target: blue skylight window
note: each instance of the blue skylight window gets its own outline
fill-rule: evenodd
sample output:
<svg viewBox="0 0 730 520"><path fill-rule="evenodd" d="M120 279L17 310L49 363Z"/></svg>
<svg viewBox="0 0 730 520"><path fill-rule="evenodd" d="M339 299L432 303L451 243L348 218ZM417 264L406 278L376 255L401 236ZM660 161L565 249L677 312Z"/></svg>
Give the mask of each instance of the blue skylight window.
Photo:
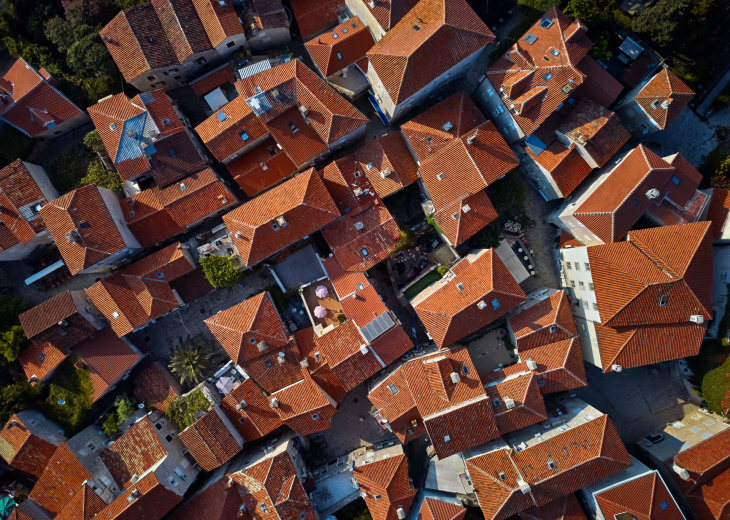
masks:
<svg viewBox="0 0 730 520"><path fill-rule="evenodd" d="M220 112L217 116L220 122L224 121L226 118L226 117L225 113Z"/></svg>
<svg viewBox="0 0 730 520"><path fill-rule="evenodd" d="M491 303L494 309L496 309L500 307L500 304L498 300L496 299L494 299Z"/></svg>

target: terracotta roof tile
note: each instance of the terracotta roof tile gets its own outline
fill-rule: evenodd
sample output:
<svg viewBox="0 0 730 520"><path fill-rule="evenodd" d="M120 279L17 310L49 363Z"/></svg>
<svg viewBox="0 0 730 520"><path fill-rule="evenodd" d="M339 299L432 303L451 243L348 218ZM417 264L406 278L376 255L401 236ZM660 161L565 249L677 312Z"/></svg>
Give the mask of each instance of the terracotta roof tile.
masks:
<svg viewBox="0 0 730 520"><path fill-rule="evenodd" d="M727 221L730 214L730 191L717 188L712 189L712 196L707 215L707 220L711 221L711 226L712 236L715 241L721 239Z"/></svg>
<svg viewBox="0 0 730 520"><path fill-rule="evenodd" d="M134 395L145 405L162 412L166 411L172 401L181 395L181 389L179 384L160 362L154 362L149 365L140 371L134 380Z"/></svg>
<svg viewBox="0 0 730 520"><path fill-rule="evenodd" d="M233 67L228 63L217 69L190 82L189 86L197 96L202 97L217 88L229 83L232 85L236 80Z"/></svg>
<svg viewBox="0 0 730 520"><path fill-rule="evenodd" d="M291 428L299 435L307 435L327 429L331 426L331 420L336 412L334 404L304 370L305 377L303 380L295 384L271 394L270 399L278 400L278 405L275 409L283 422Z"/></svg>
<svg viewBox="0 0 730 520"><path fill-rule="evenodd" d="M219 161L224 161L233 156L246 146L248 142L252 142L269 133L250 108L244 96L239 96L215 112L195 128L202 141ZM242 139L245 134L247 139Z"/></svg>
<svg viewBox="0 0 730 520"><path fill-rule="evenodd" d="M254 199L225 215L223 219L232 235L239 254L246 265L253 265L290 245L313 232L320 229L340 216L339 211L320 178L314 171L310 169ZM282 227L277 221L281 216L286 225Z"/></svg>
<svg viewBox="0 0 730 520"><path fill-rule="evenodd" d="M664 158L669 164L675 168L675 176L680 179L678 184L672 183L668 185L669 189L668 198L678 206L683 207L691 200L703 179L702 174L695 168L678 152L672 155Z"/></svg>
<svg viewBox="0 0 730 520"><path fill-rule="evenodd" d="M74 351L86 365L90 372L90 376L93 388L92 402L96 402L106 391L127 373L135 364L141 360L141 354L137 351L133 350L131 346L121 339L110 329L105 329L86 339L75 347Z"/></svg>
<svg viewBox="0 0 730 520"><path fill-rule="evenodd" d="M702 485L687 495L687 500L695 513L700 520L717 520L725 518L730 510L730 471L726 471Z"/></svg>
<svg viewBox="0 0 730 520"><path fill-rule="evenodd" d="M303 39L308 39L335 23L337 23L338 16L346 10L343 0L295 0L290 4L299 29Z"/></svg>
<svg viewBox="0 0 730 520"><path fill-rule="evenodd" d="M320 36L305 43L307 49L316 65L325 77L329 76L364 57L375 42L368 28L358 17L354 17L336 26Z"/></svg>
<svg viewBox="0 0 730 520"><path fill-rule="evenodd" d="M150 472L139 480L135 485L128 488L96 516L94 520L156 520L163 517L182 501L183 497L175 492L166 488L163 484L159 482L154 472Z"/></svg>
<svg viewBox="0 0 730 520"><path fill-rule="evenodd" d="M251 197L287 178L297 171L297 167L285 152L278 149L275 138L269 137L256 147L227 165L227 169L234 179L247 195Z"/></svg>
<svg viewBox="0 0 730 520"><path fill-rule="evenodd" d="M290 340L288 345L273 350L270 346L267 351L252 359L240 363L248 375L262 388L267 392L271 393L294 384L302 380L304 376L300 366L300 362L302 358L295 341Z"/></svg>
<svg viewBox="0 0 730 520"><path fill-rule="evenodd" d="M365 500L373 520L398 520L397 509L402 508L407 513L417 491L411 488L409 481L406 455L402 454L380 460L364 465L355 468L354 473L355 478L362 492L366 493Z"/></svg>
<svg viewBox="0 0 730 520"><path fill-rule="evenodd" d="M416 181L418 177L417 172L418 167L413 158L401 133L396 131L374 139L360 148L353 154L347 157L353 157L358 171L365 175L375 193L382 198L393 194Z"/></svg>
<svg viewBox="0 0 730 520"><path fill-rule="evenodd" d="M718 476L723 473L727 473L730 468L730 430L726 429L709 438L682 451L666 462L668 466L675 465L686 470L689 474L689 478L684 481L678 474L672 473L673 478L683 492L687 493Z"/></svg>
<svg viewBox="0 0 730 520"><path fill-rule="evenodd" d="M515 307L525 299L524 293L502 262L492 250L487 250L470 263L468 258L462 260L451 270L455 275L426 296L417 297L412 302L415 310L434 341L440 347L447 346L491 323Z"/></svg>
<svg viewBox="0 0 730 520"><path fill-rule="evenodd" d="M437 211L433 216L441 229L453 246L457 246L463 243L498 217L497 213L484 189L474 194L468 194Z"/></svg>
<svg viewBox="0 0 730 520"><path fill-rule="evenodd" d="M535 348L522 356L525 360L530 359L536 363L537 367L535 371L538 375L538 386L542 395L580 387L588 385L584 367L580 343L577 337L573 337ZM519 363L523 369L528 367L523 363Z"/></svg>
<svg viewBox="0 0 730 520"><path fill-rule="evenodd" d="M389 2L375 2L371 8L369 2L366 6L368 10L376 20L385 33L392 28L417 4L417 0L393 0Z"/></svg>
<svg viewBox="0 0 730 520"><path fill-rule="evenodd" d="M42 507L51 515L56 516L74 496L84 482L92 477L64 443L60 445L51 458L43 473L29 495L29 498Z"/></svg>
<svg viewBox="0 0 730 520"><path fill-rule="evenodd" d="M555 500L541 507L532 507L520 513L519 513L520 520L588 520L585 515L575 494L571 493Z"/></svg>
<svg viewBox="0 0 730 520"><path fill-rule="evenodd" d="M17 414L13 414L6 425L0 432L0 456L12 467L39 478L57 448L57 445L33 433L30 423L27 426Z"/></svg>
<svg viewBox="0 0 730 520"><path fill-rule="evenodd" d="M524 145L524 150L543 168L548 171L558 188L560 196L566 197L572 193L588 175L593 169L582 157L575 146L567 146L559 140L555 140L538 155L529 147Z"/></svg>
<svg viewBox="0 0 730 520"><path fill-rule="evenodd" d="M268 400L260 389L255 384L252 379L246 379L221 401L220 406L246 442L250 442L268 434L283 424L276 411L270 408Z"/></svg>
<svg viewBox="0 0 730 520"><path fill-rule="evenodd" d="M18 356L18 360L22 367L29 381L33 383L41 381L49 375L69 355L69 350L59 348L48 342L42 343L32 343L20 352Z"/></svg>
<svg viewBox="0 0 730 520"><path fill-rule="evenodd" d="M441 75L494 40L494 35L465 1L425 0L415 5L367 54L370 65L380 79L396 105L404 101Z"/></svg>
<svg viewBox="0 0 730 520"><path fill-rule="evenodd" d="M585 77L582 83L575 93L575 97L582 100L588 99L604 107L608 107L612 105L621 94L624 88L622 84L609 73L606 69L590 56L587 55L578 62L577 68L583 73Z"/></svg>
<svg viewBox="0 0 730 520"><path fill-rule="evenodd" d="M265 341L266 350L274 350L288 345L288 338L272 300L269 292L262 292L230 308L220 312L205 320L207 326L229 355L237 364L261 356L257 344Z"/></svg>
<svg viewBox="0 0 730 520"><path fill-rule="evenodd" d="M368 348L366 353L361 352L361 347L368 344L353 319L349 319L333 330L316 339L316 343L321 354L335 376L346 391L351 390L364 381L384 368L373 352L372 348Z"/></svg>
<svg viewBox="0 0 730 520"><path fill-rule="evenodd" d="M418 520L463 520L467 512L466 508L460 505L452 504L436 498L426 497L423 502L420 510Z"/></svg>
<svg viewBox="0 0 730 520"><path fill-rule="evenodd" d="M91 520L106 507L106 503L95 493L87 485L83 484L73 497L53 520Z"/></svg>
<svg viewBox="0 0 730 520"><path fill-rule="evenodd" d="M26 244L39 233L45 230L45 225L36 208L42 206L48 202L33 178L25 162L19 159L0 170L0 221L13 237L12 242Z"/></svg>
<svg viewBox="0 0 730 520"><path fill-rule="evenodd" d="M70 272L75 274L91 266L128 247L99 190L94 184L77 189L47 204L41 209L40 213Z"/></svg>
<svg viewBox="0 0 730 520"><path fill-rule="evenodd" d="M217 46L227 38L233 36L243 33L242 26L233 4L227 1L225 5L215 0L191 0L204 27L212 46Z"/></svg>
<svg viewBox="0 0 730 520"><path fill-rule="evenodd" d="M227 520L235 518L243 501L238 483L233 482L229 485L226 478L220 478L189 498L170 516L171 520L194 520L201 518L208 520Z"/></svg>
<svg viewBox="0 0 730 520"><path fill-rule="evenodd" d="M100 457L119 486L126 488L134 475L142 475L150 468L167 456L168 452L149 418L146 416L141 420L137 422L111 445L101 452Z"/></svg>
<svg viewBox="0 0 730 520"><path fill-rule="evenodd" d="M537 378L532 372L519 376L505 379L493 385L485 387L485 391L491 403L499 432L502 435L518 430L547 419L547 412L538 385ZM512 407L508 407L505 399L512 399Z"/></svg>
<svg viewBox="0 0 730 520"><path fill-rule="evenodd" d="M641 90L634 99L648 115L656 122L660 129L664 129L675 120L696 94L672 72L665 68L653 77Z"/></svg>
<svg viewBox="0 0 730 520"><path fill-rule="evenodd" d="M371 347L378 355L385 365L391 364L413 347L413 343L411 339L400 325L396 324L371 342ZM392 319L394 317L391 312Z"/></svg>
<svg viewBox="0 0 730 520"><path fill-rule="evenodd" d="M676 520L684 517L675 501L658 473L655 471L650 473L624 482L595 495L595 499L603 515L608 518L625 513L633 515L636 520Z"/></svg>
<svg viewBox="0 0 730 520"><path fill-rule="evenodd" d="M219 412L216 406L215 406L179 434L179 438L204 471L211 471L219 467L241 451L242 441L239 442L229 429L228 420L224 418L223 411Z"/></svg>
<svg viewBox="0 0 730 520"><path fill-rule="evenodd" d="M71 291L65 291L20 314L19 319L27 337L37 345L41 345L47 342L65 350L75 345L95 332L95 328L84 316L78 306Z"/></svg>
<svg viewBox="0 0 730 520"><path fill-rule="evenodd" d="M577 334L570 307L570 303L565 291L557 291L550 296L522 311L509 319L509 324L514 332L518 351L523 352L530 349L572 337Z"/></svg>

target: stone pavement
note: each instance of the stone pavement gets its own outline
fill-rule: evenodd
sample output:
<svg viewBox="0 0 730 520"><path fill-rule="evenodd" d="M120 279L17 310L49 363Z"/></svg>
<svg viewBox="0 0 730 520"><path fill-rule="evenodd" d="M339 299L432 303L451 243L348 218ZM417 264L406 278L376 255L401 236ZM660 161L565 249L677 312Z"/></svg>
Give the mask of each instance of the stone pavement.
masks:
<svg viewBox="0 0 730 520"><path fill-rule="evenodd" d="M714 136L714 125L709 124L699 118L695 112L690 109L685 109L675 121L664 130L644 135L639 141L663 157L679 152L696 168L702 161L702 156L708 154L716 147L717 142Z"/></svg>
<svg viewBox="0 0 730 520"><path fill-rule="evenodd" d="M195 301L170 313L134 334L145 341L153 359L167 359L172 348L179 344L178 338L195 337L201 335L206 338L213 338L204 320L220 311L233 306L276 284L268 269L264 268L258 268L245 279L242 283L230 288L218 289Z"/></svg>

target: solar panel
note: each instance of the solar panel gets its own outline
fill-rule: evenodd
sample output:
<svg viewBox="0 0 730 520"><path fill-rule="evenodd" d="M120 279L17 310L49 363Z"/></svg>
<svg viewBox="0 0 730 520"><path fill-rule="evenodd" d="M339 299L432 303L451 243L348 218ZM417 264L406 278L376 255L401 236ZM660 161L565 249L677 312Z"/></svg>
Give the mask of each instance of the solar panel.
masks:
<svg viewBox="0 0 730 520"><path fill-rule="evenodd" d="M361 332L368 343L372 342L375 339L394 326L394 322L389 313L385 312L377 317L364 327L361 328Z"/></svg>

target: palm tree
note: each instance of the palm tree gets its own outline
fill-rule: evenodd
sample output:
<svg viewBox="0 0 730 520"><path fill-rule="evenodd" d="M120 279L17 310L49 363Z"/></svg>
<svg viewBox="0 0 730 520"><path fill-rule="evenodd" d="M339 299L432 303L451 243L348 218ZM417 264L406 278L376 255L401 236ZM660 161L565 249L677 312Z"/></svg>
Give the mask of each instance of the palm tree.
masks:
<svg viewBox="0 0 730 520"><path fill-rule="evenodd" d="M189 382L195 385L199 382L203 375L203 371L206 367L207 361L210 356L201 352L200 348L190 347L178 347L171 356L169 366L172 372L178 375L182 384Z"/></svg>

